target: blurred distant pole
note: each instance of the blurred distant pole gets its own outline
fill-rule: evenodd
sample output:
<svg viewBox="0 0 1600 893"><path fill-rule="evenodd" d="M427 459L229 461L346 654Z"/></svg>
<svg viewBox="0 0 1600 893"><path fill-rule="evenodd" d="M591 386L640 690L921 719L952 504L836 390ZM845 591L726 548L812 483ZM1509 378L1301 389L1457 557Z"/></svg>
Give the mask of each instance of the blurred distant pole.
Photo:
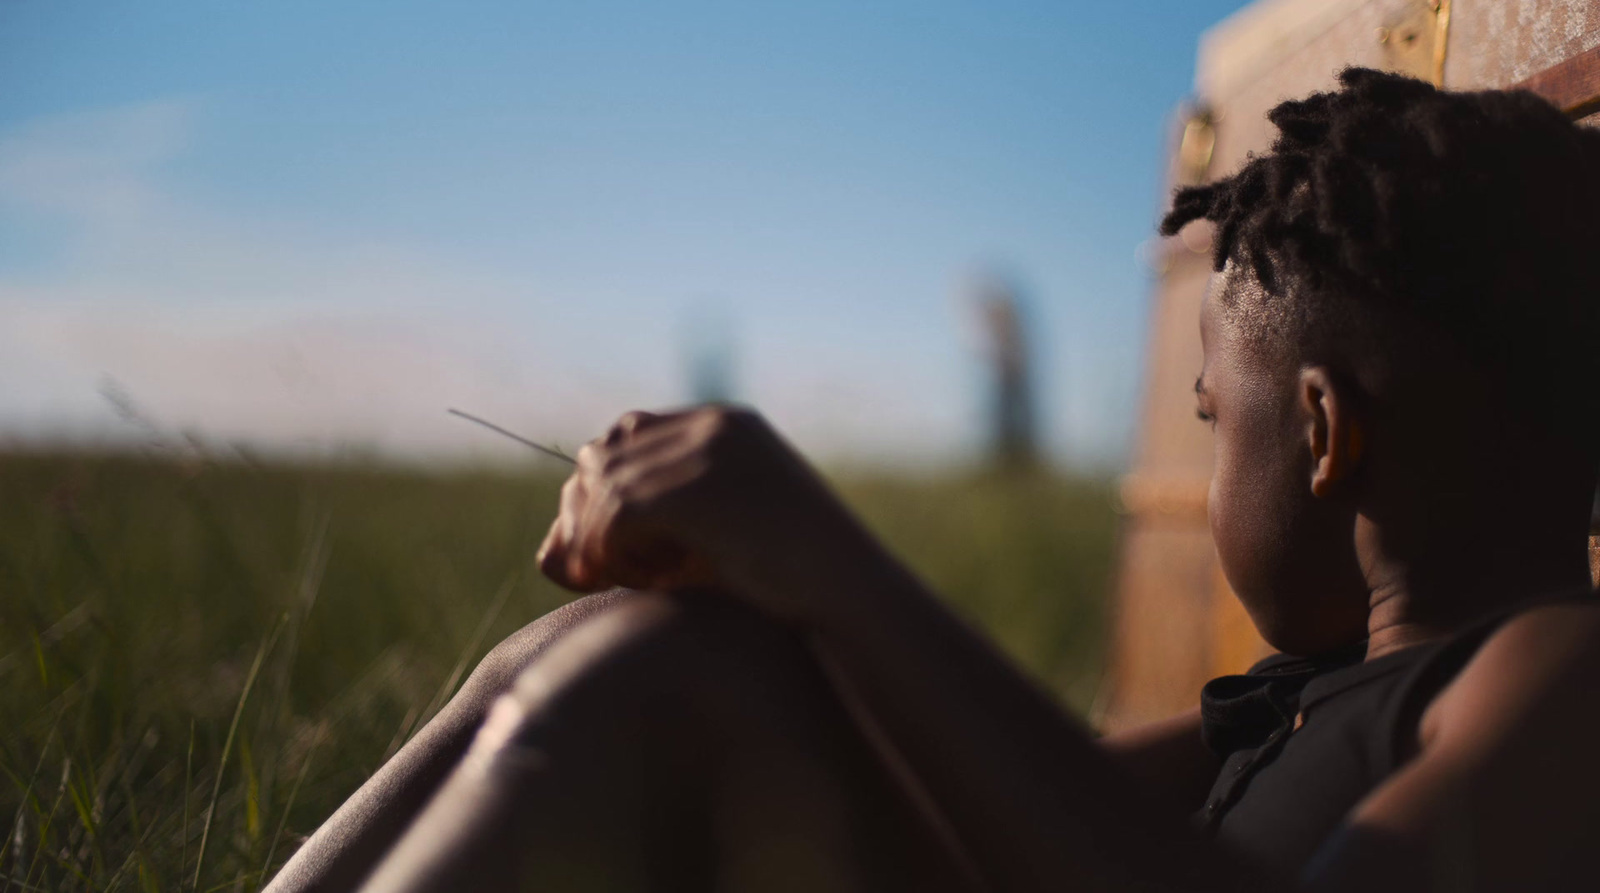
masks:
<svg viewBox="0 0 1600 893"><path fill-rule="evenodd" d="M993 462L1002 469L1030 469L1038 463L1037 433L1032 364L1027 338L1026 326L1016 289L1001 277L989 276L978 283L974 296L980 316L992 383L990 397L990 444Z"/></svg>
<svg viewBox="0 0 1600 893"><path fill-rule="evenodd" d="M684 346L690 402L698 404L731 402L737 395L735 376L735 348L732 327L726 314L713 309L703 308L688 315L684 329Z"/></svg>

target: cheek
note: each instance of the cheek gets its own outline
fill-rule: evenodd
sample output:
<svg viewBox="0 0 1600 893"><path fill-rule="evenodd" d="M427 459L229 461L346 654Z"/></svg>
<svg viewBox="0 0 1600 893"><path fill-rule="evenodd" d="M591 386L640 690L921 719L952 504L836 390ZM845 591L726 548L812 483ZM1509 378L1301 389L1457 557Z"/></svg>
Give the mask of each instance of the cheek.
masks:
<svg viewBox="0 0 1600 893"><path fill-rule="evenodd" d="M1303 586L1302 571L1308 570L1308 545L1297 537L1310 498L1292 456L1285 451L1266 448L1274 441L1252 431L1225 431L1219 426L1208 513L1213 539L1224 574L1259 629L1271 642L1274 630L1285 624L1295 608L1289 601Z"/></svg>
<svg viewBox="0 0 1600 893"><path fill-rule="evenodd" d="M1210 527L1221 565L1231 585L1249 607L1273 575L1272 569L1281 564L1281 530L1275 520L1282 518L1283 488L1276 478L1274 463L1265 461L1260 451L1248 452L1237 449L1219 428L1208 506Z"/></svg>
<svg viewBox="0 0 1600 893"><path fill-rule="evenodd" d="M1263 637L1277 649L1292 653L1309 653L1337 646L1364 631L1366 598L1349 544L1353 515L1312 497L1309 485L1309 459L1288 448L1270 449L1271 440L1230 436L1219 427L1208 512L1213 538L1223 572Z"/></svg>

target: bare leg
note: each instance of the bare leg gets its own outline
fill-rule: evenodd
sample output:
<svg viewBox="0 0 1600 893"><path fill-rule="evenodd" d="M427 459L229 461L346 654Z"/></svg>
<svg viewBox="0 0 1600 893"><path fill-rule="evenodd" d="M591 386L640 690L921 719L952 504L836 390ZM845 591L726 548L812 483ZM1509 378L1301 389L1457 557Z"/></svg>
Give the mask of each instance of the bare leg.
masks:
<svg viewBox="0 0 1600 893"><path fill-rule="evenodd" d="M766 890L973 890L972 877L893 779L834 694L800 638L740 607L714 600L681 600L642 594L619 604L563 637L520 677L512 693L497 702L461 764L363 889L385 893L433 891Z"/></svg>
<svg viewBox="0 0 1600 893"><path fill-rule="evenodd" d="M329 893L354 889L397 840L459 762L495 698L508 691L518 675L566 631L631 595L621 589L581 598L534 621L496 646L480 663L448 704L335 812L293 856L268 886L266 893Z"/></svg>

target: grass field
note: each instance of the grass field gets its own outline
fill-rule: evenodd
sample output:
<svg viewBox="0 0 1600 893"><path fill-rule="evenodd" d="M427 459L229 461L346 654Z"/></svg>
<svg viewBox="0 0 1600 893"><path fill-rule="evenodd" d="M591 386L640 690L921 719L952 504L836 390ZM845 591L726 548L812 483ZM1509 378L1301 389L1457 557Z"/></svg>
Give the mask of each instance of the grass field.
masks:
<svg viewBox="0 0 1600 893"><path fill-rule="evenodd" d="M444 702L479 656L503 636L568 598L539 577L530 559L553 513L558 479L546 473L428 473L358 465L294 466L106 456L6 455L0 462L0 792L0 890L254 890L303 838ZM938 590L1069 702L1084 708L1096 693L1115 519L1106 483L1040 476L846 477L838 485L871 525Z"/></svg>

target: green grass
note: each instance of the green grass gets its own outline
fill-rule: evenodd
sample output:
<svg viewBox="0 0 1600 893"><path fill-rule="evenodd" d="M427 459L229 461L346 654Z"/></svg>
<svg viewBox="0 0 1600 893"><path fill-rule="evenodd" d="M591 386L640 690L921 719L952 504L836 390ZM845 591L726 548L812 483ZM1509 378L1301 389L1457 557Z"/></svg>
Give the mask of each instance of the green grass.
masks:
<svg viewBox="0 0 1600 893"><path fill-rule="evenodd" d="M479 656L503 636L569 597L540 578L530 560L554 511L558 479L548 474L428 473L358 465L299 466L60 455L0 455L0 771L0 890L254 890L290 855L297 844L438 708ZM1081 709L1097 689L1114 520L1105 483L1046 476L973 476L919 479L853 476L839 486L872 526L940 592L1054 689Z"/></svg>

